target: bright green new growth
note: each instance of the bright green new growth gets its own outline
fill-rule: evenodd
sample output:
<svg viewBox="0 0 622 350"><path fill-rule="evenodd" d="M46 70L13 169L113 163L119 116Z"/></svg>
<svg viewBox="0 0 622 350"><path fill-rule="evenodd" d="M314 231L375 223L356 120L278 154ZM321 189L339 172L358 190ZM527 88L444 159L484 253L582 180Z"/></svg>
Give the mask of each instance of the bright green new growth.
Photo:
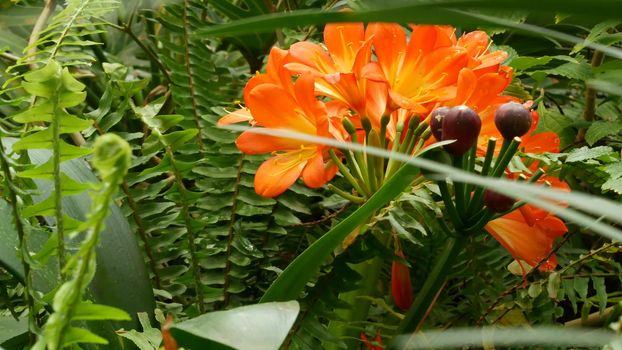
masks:
<svg viewBox="0 0 622 350"><path fill-rule="evenodd" d="M120 172L124 174L131 165L131 148L127 142L115 134L105 134L97 139L94 146L94 153L92 162L94 166L99 172L103 181L117 185L122 182L124 176L117 176Z"/></svg>
<svg viewBox="0 0 622 350"><path fill-rule="evenodd" d="M69 72L67 68L62 68L56 61L49 61L45 67L26 73L22 86L26 92L37 98L34 105L13 117L14 121L28 125L33 124L38 125L35 131L23 137L13 145L13 151L17 152L35 149L52 149L53 155L49 161L35 168L31 168L18 173L18 177L37 179L46 179L54 182L54 192L46 199L36 204L26 207L23 212L24 217L31 217L39 215L54 215L56 220L56 232L58 244L59 268L63 269L65 258L65 230L74 228L78 224L77 220L67 217L64 213L62 207L62 196L81 192L89 188L89 185L80 183L61 172L60 163L64 161L84 156L90 153L90 149L71 145L61 139L61 135L79 132L91 126L91 121L82 119L68 113L66 108L77 106L84 101L86 95L84 91L85 85L76 80ZM45 123L50 123L46 128Z"/></svg>
<svg viewBox="0 0 622 350"><path fill-rule="evenodd" d="M95 255L95 249L111 204L119 185L122 181L130 165L131 155L131 150L127 142L114 134L107 134L98 138L95 144L93 164L102 177L101 189L92 196L91 210L86 221L77 232L86 231L86 235L77 253L70 258L65 267L65 274L69 278L56 292L53 303L54 312L46 323L43 334L35 346L36 349L43 349L46 345L50 349L55 350L74 343L84 342L88 343L107 344L106 340L85 329L71 326L71 322L75 320L99 320L103 319L124 320L130 320L129 315L122 310L107 306L83 302L83 295L94 275L96 266Z"/></svg>

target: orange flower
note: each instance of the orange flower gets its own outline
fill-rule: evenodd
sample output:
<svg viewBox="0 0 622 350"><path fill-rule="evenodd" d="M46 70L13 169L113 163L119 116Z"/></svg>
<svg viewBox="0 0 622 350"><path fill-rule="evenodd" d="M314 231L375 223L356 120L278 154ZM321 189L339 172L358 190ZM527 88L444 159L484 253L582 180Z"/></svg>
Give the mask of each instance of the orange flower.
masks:
<svg viewBox="0 0 622 350"><path fill-rule="evenodd" d="M525 205L519 209L507 214L502 217L489 222L485 227L488 232L503 245L520 264L523 261L532 266L536 265L542 260L546 258L552 250L552 246L555 239L564 235L567 231L566 226L562 220L547 212L531 205ZM540 269L544 271L549 271L555 268L557 264L556 256L553 255L541 265ZM520 267L524 270L523 266Z"/></svg>
<svg viewBox="0 0 622 350"><path fill-rule="evenodd" d="M457 46L453 28L441 26L411 26L412 32L408 42L404 30L399 24L377 23L369 24L368 36L372 38L382 77L390 86L389 94L395 107L400 107L412 110L417 113L428 114L435 104L453 99L456 89L455 85L460 70L468 64L468 51L461 47ZM378 75L367 75L376 79Z"/></svg>
<svg viewBox="0 0 622 350"><path fill-rule="evenodd" d="M499 50L491 53L489 49L491 42L489 37L484 31L474 31L463 35L457 42L457 46L463 47L467 50L469 58L468 68L470 68L479 75L491 72L496 72L499 68L501 63L508 58L508 54L504 51Z"/></svg>
<svg viewBox="0 0 622 350"><path fill-rule="evenodd" d="M522 260L533 267L550 254L554 240L562 236L567 232L567 228L563 221L549 212L532 205L524 205L518 209L488 223L484 228L504 246L517 261L524 272L525 270L521 263ZM537 184L550 186L559 190L570 191L570 187L564 182L553 176L544 176L537 180ZM540 270L545 271L553 270L557 264L557 258L553 255L541 265ZM538 161L529 166L531 171L535 171L539 166ZM566 206L566 203L556 203L561 206ZM517 177L513 174L509 174L512 178Z"/></svg>
<svg viewBox="0 0 622 350"><path fill-rule="evenodd" d="M326 25L324 32L324 39L328 52L318 45L310 42L300 42L293 44L290 48L291 62L285 65L292 73L298 74L306 72L313 74L316 79L316 92L321 95L329 97L344 104L360 116L369 118L375 128L380 128L380 119L385 111L387 103L387 88L386 83L367 79L363 77L365 71L374 71L374 64L370 63L371 55L371 42L362 23L338 23Z"/></svg>
<svg viewBox="0 0 622 350"><path fill-rule="evenodd" d="M246 131L237 138L236 145L241 151L248 154L258 154L274 152L274 156L262 164L257 171L254 182L256 192L262 196L273 197L282 193L301 176L307 186L314 188L320 187L333 177L336 172L335 166L327 166L325 159L326 147L303 141L287 138L256 134L250 131ZM307 74L302 74L293 87L293 95L282 86L270 83L265 83L255 86L247 95L246 102L251 113L258 125L270 128L289 130L311 135L331 137L326 106L321 102L316 100L313 93L314 83L313 77Z"/></svg>
<svg viewBox="0 0 622 350"><path fill-rule="evenodd" d="M249 93L258 85L267 83L279 85L291 95L294 95L290 74L283 66L289 60L288 51L273 47L270 52L266 68L266 73L258 73L249 80L246 85L243 92L245 101L248 101ZM241 108L219 119L217 125L221 126L245 121L254 124L254 120L248 108Z"/></svg>

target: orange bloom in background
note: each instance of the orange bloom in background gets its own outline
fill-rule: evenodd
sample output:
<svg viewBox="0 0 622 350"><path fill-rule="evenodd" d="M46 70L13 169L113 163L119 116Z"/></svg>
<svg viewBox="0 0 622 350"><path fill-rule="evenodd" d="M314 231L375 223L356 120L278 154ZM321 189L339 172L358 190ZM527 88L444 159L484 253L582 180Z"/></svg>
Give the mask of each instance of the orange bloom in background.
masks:
<svg viewBox="0 0 622 350"><path fill-rule="evenodd" d="M567 232L567 228L563 221L554 215L533 205L527 204L499 218L489 222L484 228L504 246L517 261L522 270L526 271L521 262L525 262L531 266L535 266L547 256L552 249L554 240L562 236ZM562 191L570 191L568 184L555 177L544 175L536 182L541 185L545 184ZM545 271L553 270L557 264L557 258L553 255L540 266L540 270ZM534 171L538 168L539 164L535 162L530 166L530 170ZM566 206L566 203L556 203L561 206ZM512 178L516 176L510 174Z"/></svg>
<svg viewBox="0 0 622 350"><path fill-rule="evenodd" d="M325 146L293 139L258 134L250 131L244 131L236 141L237 147L243 152L249 154L259 154L272 152L274 156L262 164L257 171L254 181L254 186L257 193L263 196L272 197L279 195L301 177L307 186L313 188L321 187L335 175L337 167L326 164L325 154L327 150ZM292 96L287 89L279 85L269 83L259 84L248 93L246 101L251 114L258 125L270 128L289 130L316 136L331 137L326 106L315 98L313 91L314 87L314 81L312 76L305 74L300 76L293 87L294 95Z"/></svg>
<svg viewBox="0 0 622 350"><path fill-rule="evenodd" d="M532 266L536 266L541 261L551 252L554 240L562 236L567 232L567 228L563 221L555 216L543 210L531 205L526 205L516 210L499 218L489 222L485 227L488 232L507 249L510 254L521 264L521 269L525 270L520 261L523 261ZM553 255L540 266L540 270L545 271L553 270L557 266L557 261L555 255Z"/></svg>

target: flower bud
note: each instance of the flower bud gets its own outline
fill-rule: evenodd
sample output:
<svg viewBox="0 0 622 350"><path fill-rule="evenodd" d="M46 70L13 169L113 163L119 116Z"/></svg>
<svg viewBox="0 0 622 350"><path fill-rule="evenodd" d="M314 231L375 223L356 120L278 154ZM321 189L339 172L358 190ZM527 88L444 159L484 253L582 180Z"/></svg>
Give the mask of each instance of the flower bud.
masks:
<svg viewBox="0 0 622 350"><path fill-rule="evenodd" d="M407 310L411 306L413 299L412 294L413 294L409 268L401 262L394 260L392 264L391 285L392 295L396 305L403 310ZM404 259L404 256L402 252L398 250L397 255Z"/></svg>
<svg viewBox="0 0 622 350"><path fill-rule="evenodd" d="M516 102L509 102L500 106L495 113L495 125L504 138L509 140L515 137L520 137L526 134L530 130L532 123L532 117L530 111L521 104Z"/></svg>
<svg viewBox="0 0 622 350"><path fill-rule="evenodd" d="M454 156L460 156L467 152L477 141L481 128L481 121L477 113L467 106L458 106L450 109L448 113L442 119L442 135L441 140L457 140L454 142L443 147Z"/></svg>
<svg viewBox="0 0 622 350"><path fill-rule="evenodd" d="M430 125L431 131L433 135L437 141L441 141L442 133L442 120L445 115L449 112L450 108L446 107L440 107L431 112L431 116Z"/></svg>
<svg viewBox="0 0 622 350"><path fill-rule="evenodd" d="M515 199L499 193L490 190L486 190L484 196L484 204L490 211L498 213L505 212L511 209L515 202Z"/></svg>

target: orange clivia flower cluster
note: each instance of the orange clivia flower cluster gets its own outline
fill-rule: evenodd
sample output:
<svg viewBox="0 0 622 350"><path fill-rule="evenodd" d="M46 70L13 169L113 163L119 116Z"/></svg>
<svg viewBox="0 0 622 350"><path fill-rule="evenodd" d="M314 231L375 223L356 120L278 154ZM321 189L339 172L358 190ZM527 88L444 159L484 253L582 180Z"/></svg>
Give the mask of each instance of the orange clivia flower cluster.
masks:
<svg viewBox="0 0 622 350"><path fill-rule="evenodd" d="M505 51L491 51L491 40L483 31L469 32L457 38L454 27L411 25L407 29L397 24L383 23L327 24L324 31L324 46L306 41L295 43L287 50L273 48L269 55L265 73L258 73L250 79L244 90L245 107L225 116L219 121L220 125L248 121L252 126L287 130L344 141L351 141L351 136L344 128L342 122L345 117L360 129L365 118L378 133L384 116L390 117L385 134L380 137L392 142L396 135L397 125L407 125L411 118L426 119L435 108L465 105L476 111L481 119L482 126L477 148L483 152L490 137L501 137L494 124L494 113L500 105L517 99L503 94L512 79L512 69L502 64L509 56ZM246 154L273 154L257 171L254 184L256 192L262 196L275 197L282 193L300 178L309 188L321 187L337 173L337 167L329 155L330 147L288 138L257 134L249 130L241 134L235 144ZM567 231L563 222L550 214L530 205L488 223L486 228L519 261L535 265L550 252L553 240ZM524 137L522 146L527 153L558 152L559 140L554 133L533 134L539 117L534 111L532 128ZM553 256L542 268L548 269L556 266Z"/></svg>
<svg viewBox="0 0 622 350"><path fill-rule="evenodd" d="M328 24L324 31L325 50L321 45L305 41L293 44L289 50L273 48L269 54L266 72L251 77L244 90L245 107L220 119L219 125L244 121L256 126L297 131L305 134L349 140L341 125L342 118L349 118L358 126L362 118L369 119L373 128L379 130L381 116L391 115L393 119L384 137L391 139L394 135L395 122L404 121L414 115L426 116L439 105L468 105L480 113L497 104L507 101L509 97L500 95L511 80L511 69L500 64L508 55L502 51L490 51L490 39L484 32L475 31L456 39L455 28L444 26L412 26L409 40L404 28L397 24L373 23L366 26L362 23ZM327 156L327 148L294 140L244 132L236 143L241 152L250 154L271 153L275 156L261 166L255 179L255 187L258 194L272 198L282 193L300 177L310 187L320 187L334 176L336 169ZM326 97L330 102L319 101L316 96Z"/></svg>

